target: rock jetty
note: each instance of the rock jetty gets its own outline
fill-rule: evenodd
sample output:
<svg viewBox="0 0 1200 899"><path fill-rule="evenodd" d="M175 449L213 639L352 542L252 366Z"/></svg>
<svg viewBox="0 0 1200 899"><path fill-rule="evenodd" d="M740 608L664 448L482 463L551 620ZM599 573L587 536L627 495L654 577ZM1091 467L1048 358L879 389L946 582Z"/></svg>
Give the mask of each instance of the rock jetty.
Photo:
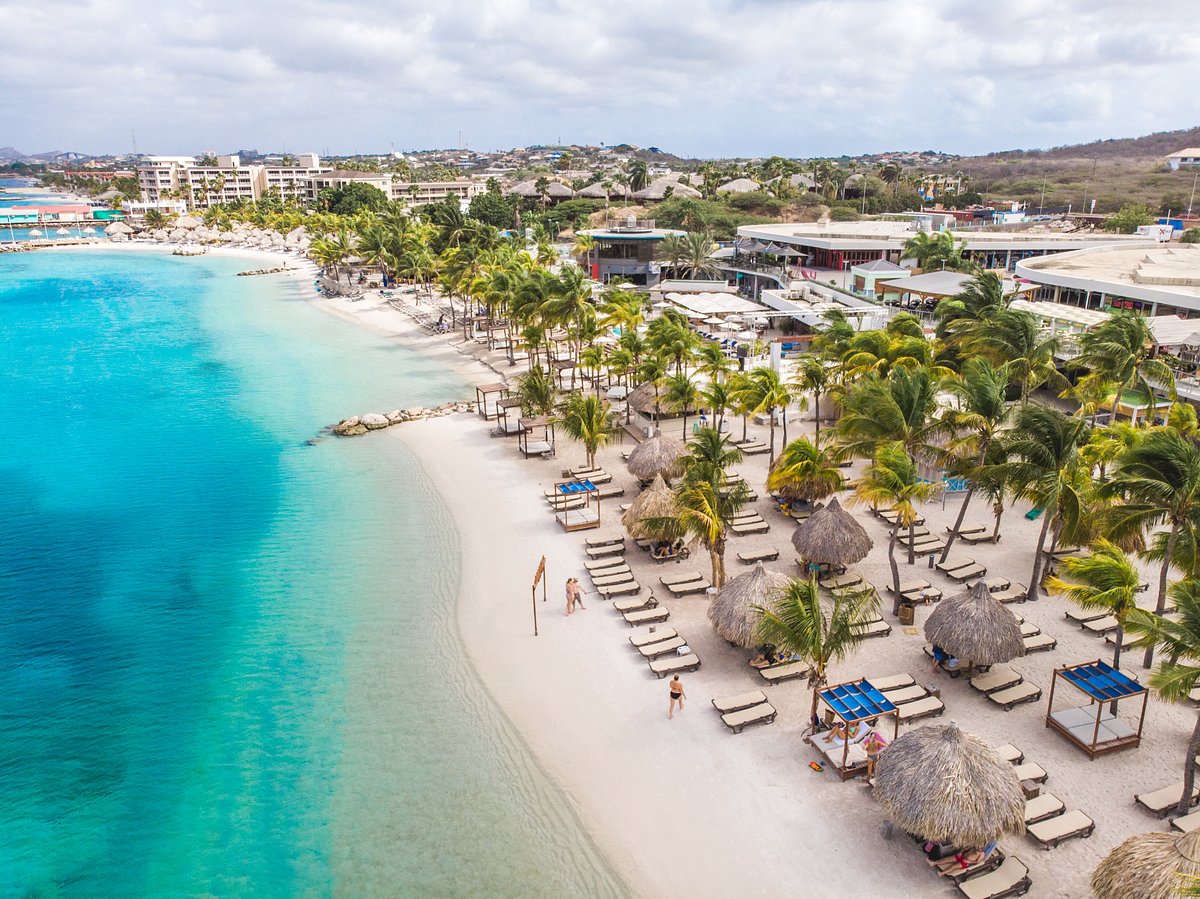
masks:
<svg viewBox="0 0 1200 899"><path fill-rule="evenodd" d="M242 271L237 273L238 276L254 276L288 272L297 270L293 267L284 266L282 267Z"/></svg>
<svg viewBox="0 0 1200 899"><path fill-rule="evenodd" d="M418 407L403 410L399 409L383 413L366 413L339 421L329 429L335 436L348 437L359 436L375 430L380 430L406 422L442 417L457 413L475 412L475 404L467 400L448 403L429 409Z"/></svg>

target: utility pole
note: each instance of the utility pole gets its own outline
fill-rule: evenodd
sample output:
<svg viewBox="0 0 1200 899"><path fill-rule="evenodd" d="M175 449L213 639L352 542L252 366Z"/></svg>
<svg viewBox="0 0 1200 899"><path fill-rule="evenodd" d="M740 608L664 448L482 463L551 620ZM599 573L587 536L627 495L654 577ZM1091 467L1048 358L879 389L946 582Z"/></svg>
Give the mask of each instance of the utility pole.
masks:
<svg viewBox="0 0 1200 899"><path fill-rule="evenodd" d="M1192 213L1193 205L1196 191L1197 179L1200 178L1200 167L1198 167L1194 177L1193 184L1188 206L1187 214L1190 219Z"/></svg>

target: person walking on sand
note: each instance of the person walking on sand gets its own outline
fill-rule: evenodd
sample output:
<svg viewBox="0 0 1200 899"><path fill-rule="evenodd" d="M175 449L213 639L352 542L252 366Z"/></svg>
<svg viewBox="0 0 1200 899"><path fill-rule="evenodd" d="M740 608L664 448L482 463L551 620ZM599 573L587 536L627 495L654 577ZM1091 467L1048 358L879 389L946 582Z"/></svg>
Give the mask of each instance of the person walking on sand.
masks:
<svg viewBox="0 0 1200 899"><path fill-rule="evenodd" d="M576 594L573 582L574 578L568 578L565 584L565 594L566 608L565 615L569 616L573 614L576 600Z"/></svg>
<svg viewBox="0 0 1200 899"><path fill-rule="evenodd" d="M679 711L682 712L686 695L682 683L678 674L675 674L670 682L669 686L670 690L669 719L673 718L676 703L678 703Z"/></svg>
<svg viewBox="0 0 1200 899"><path fill-rule="evenodd" d="M574 594L574 604L578 606L580 610L586 610L586 606L583 604L582 597L583 592L578 578L573 577L569 579L569 583Z"/></svg>

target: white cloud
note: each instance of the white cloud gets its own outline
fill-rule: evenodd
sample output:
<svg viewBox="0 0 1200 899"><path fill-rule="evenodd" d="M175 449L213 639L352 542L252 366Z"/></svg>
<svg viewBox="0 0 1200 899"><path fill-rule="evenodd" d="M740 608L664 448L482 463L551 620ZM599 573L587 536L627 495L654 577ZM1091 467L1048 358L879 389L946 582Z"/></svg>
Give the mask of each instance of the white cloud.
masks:
<svg viewBox="0 0 1200 899"><path fill-rule="evenodd" d="M1010 0L1001 4L957 0L668 0L590 4L557 0L399 0L386 4L360 2L188 0L150 6L130 0L44 1L6 15L0 34L0 142L32 152L58 148L97 152L127 150L134 131L141 150L166 153L243 147L348 152L454 145L461 130L468 144L484 150L546 141L635 142L693 155L810 155L906 148L972 152L1014 147L1046 146L1200 123L1200 29L1186 28L1176 4L1130 4L1122 0Z"/></svg>

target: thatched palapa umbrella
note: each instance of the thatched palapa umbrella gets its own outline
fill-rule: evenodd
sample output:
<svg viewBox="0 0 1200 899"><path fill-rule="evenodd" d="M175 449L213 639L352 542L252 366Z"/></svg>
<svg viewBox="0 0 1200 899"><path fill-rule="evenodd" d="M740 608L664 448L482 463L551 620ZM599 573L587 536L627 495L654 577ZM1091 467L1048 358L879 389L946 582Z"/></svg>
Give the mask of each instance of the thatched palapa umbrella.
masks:
<svg viewBox="0 0 1200 899"><path fill-rule="evenodd" d="M761 561L756 563L752 570L729 581L719 590L708 608L708 616L719 636L730 642L742 647L749 648L755 645L754 633L761 614L756 609L770 606L781 591L787 588L791 579L782 573L766 571Z"/></svg>
<svg viewBox="0 0 1200 899"><path fill-rule="evenodd" d="M656 433L630 452L627 464L630 472L641 481L649 480L660 474L666 479L675 478L682 474L683 460L688 454L687 450L682 441Z"/></svg>
<svg viewBox="0 0 1200 899"><path fill-rule="evenodd" d="M866 557L873 545L872 540L860 523L849 513L842 508L835 496L825 508L819 510L796 528L792 538L793 545L803 559L812 563L843 566L855 563Z"/></svg>
<svg viewBox="0 0 1200 899"><path fill-rule="evenodd" d="M649 524L649 520L673 518L678 514L678 506L675 495L666 484L661 475L656 475L650 487L640 493L622 517L622 522L633 539L664 539L675 535L664 533L662 528L655 528Z"/></svg>
<svg viewBox="0 0 1200 899"><path fill-rule="evenodd" d="M1025 798L1014 768L981 739L963 732L952 722L947 725L925 726L902 735L880 754L875 769L874 795L883 804L892 823L915 836L964 848L982 848L1005 833L1024 833Z"/></svg>
<svg viewBox="0 0 1200 899"><path fill-rule="evenodd" d="M1091 887L1097 899L1125 899L1136 896L1140 899L1173 899L1180 895L1180 888L1188 879L1200 877L1200 830L1185 834L1151 832L1130 837L1111 851L1094 870L1091 880Z"/></svg>
<svg viewBox="0 0 1200 899"><path fill-rule="evenodd" d="M924 626L926 639L944 650L951 656L974 665L990 665L1005 662L1025 654L1025 648L1019 624L1015 616L991 594L985 582L979 581L971 590L943 600L927 619Z"/></svg>

